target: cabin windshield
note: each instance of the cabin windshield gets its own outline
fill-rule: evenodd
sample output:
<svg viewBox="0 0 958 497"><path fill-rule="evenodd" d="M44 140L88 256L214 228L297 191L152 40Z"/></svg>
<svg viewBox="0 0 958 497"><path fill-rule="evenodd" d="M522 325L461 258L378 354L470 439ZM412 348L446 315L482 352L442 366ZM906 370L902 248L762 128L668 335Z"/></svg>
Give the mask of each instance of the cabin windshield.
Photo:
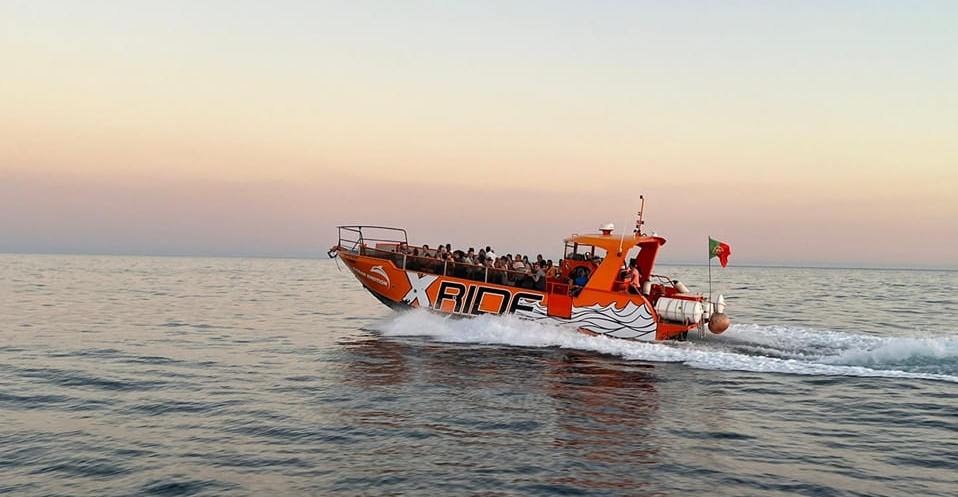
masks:
<svg viewBox="0 0 958 497"><path fill-rule="evenodd" d="M566 243L564 253L564 259L572 261L591 261L598 265L605 257L607 251L603 248L585 244L571 243Z"/></svg>

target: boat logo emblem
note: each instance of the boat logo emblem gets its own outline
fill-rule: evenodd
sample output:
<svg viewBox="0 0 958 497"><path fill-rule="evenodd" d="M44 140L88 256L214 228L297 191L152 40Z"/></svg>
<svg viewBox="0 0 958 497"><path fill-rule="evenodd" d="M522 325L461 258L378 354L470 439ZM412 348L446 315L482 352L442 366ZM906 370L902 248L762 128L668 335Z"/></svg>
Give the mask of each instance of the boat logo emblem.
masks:
<svg viewBox="0 0 958 497"><path fill-rule="evenodd" d="M370 268L370 272L374 273L381 276L386 281L377 281L387 287L389 287L391 283L390 279L388 275L381 265L377 265Z"/></svg>

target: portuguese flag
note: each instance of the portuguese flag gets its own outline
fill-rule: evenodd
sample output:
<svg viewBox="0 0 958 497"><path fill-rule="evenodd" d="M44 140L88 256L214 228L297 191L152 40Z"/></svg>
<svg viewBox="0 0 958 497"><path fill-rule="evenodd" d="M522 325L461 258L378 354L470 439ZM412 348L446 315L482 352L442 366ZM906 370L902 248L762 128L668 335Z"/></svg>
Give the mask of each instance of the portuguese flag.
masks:
<svg viewBox="0 0 958 497"><path fill-rule="evenodd" d="M713 239L709 236L709 258L719 257L722 267L727 267L728 257L731 254L729 245L726 244Z"/></svg>

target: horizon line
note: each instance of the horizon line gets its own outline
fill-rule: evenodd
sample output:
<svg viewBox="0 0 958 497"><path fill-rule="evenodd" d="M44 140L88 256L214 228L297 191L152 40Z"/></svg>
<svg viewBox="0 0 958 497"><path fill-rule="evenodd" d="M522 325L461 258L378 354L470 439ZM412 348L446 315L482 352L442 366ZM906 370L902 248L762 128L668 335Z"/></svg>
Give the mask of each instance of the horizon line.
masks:
<svg viewBox="0 0 958 497"><path fill-rule="evenodd" d="M234 254L162 253L143 253L67 252L44 251L30 252L6 252L0 251L0 255L5 256L11 255L18 256L67 256L90 257L159 257L182 258L213 258L236 259L286 259L327 261L331 259L318 252L314 255L250 254L238 253ZM775 268L798 269L859 269L863 270L958 271L958 267L950 266L904 266L891 264L887 265L857 265L849 263L831 262L753 262L732 263L728 266L735 268ZM692 267L708 266L708 262L678 261L656 261L656 265Z"/></svg>

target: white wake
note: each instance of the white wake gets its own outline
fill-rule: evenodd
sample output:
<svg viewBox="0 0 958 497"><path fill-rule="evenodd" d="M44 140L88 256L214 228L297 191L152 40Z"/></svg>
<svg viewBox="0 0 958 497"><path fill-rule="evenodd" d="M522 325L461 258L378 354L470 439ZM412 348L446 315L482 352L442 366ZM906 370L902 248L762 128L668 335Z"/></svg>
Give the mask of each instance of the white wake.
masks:
<svg viewBox="0 0 958 497"><path fill-rule="evenodd" d="M526 347L555 347L589 351L618 356L628 360L682 363L691 367L710 370L728 370L807 375L874 377L929 379L958 383L958 336L930 338L878 337L782 326L734 325L722 335L686 342L653 343L628 341L600 336L587 336L569 328L507 316L483 316L466 319L456 319L421 310L393 314L370 327L386 336L423 336L440 342L508 345Z"/></svg>

